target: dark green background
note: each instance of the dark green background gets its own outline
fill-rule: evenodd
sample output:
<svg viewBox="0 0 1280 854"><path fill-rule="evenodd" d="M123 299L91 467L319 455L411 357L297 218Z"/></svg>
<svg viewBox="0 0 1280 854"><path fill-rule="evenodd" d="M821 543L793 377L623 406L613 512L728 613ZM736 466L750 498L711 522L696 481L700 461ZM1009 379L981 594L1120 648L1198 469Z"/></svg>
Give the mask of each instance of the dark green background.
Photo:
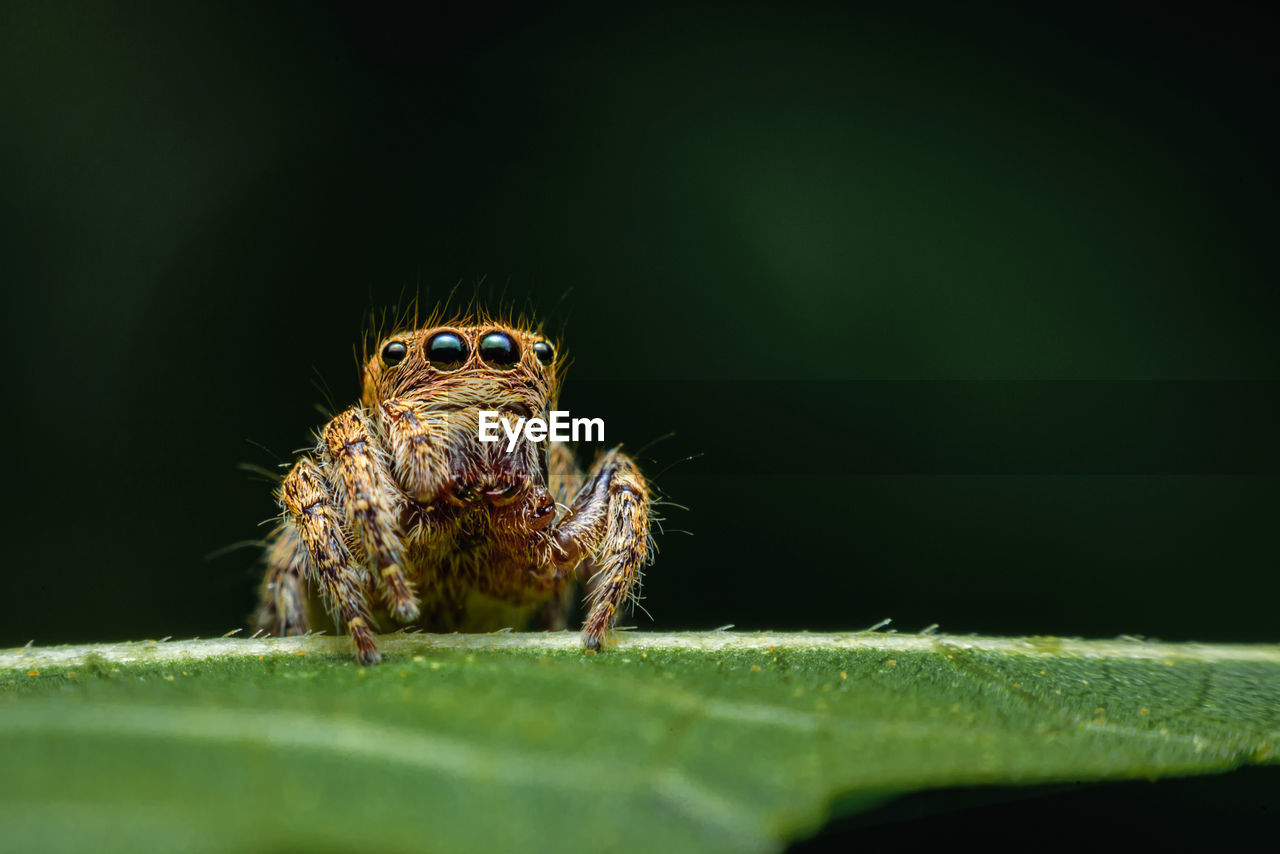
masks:
<svg viewBox="0 0 1280 854"><path fill-rule="evenodd" d="M223 633L250 611L256 552L209 553L257 535L274 509L269 487L236 467L286 462L320 422L318 377L340 404L357 398L354 352L371 311L459 292L532 310L563 334L575 358L566 402L575 413L608 415L609 439L636 448L674 430L644 456L673 502L661 553L645 587L653 627L854 628L891 616L902 629L1101 635L1139 633L1174 640L1275 640L1277 477L1273 386L1277 373L1275 69L1266 22L1236 9L1186 19L1152 6L1117 7L1095 14L1004 6L904 10L896 5L712 6L603 12L589 4L534 8L482 5L450 17L394 6L116 4L5 6L0 154L10 413L7 608L0 644ZM1156 394L1169 399L1115 418L1117 405ZM1235 409L1207 435L1200 414Z"/></svg>
<svg viewBox="0 0 1280 854"><path fill-rule="evenodd" d="M562 332L575 357L567 400L576 414L607 414L610 438L634 448L675 430L644 454L658 487L689 510L670 509L661 554L644 587L655 628L858 628L890 615L902 629L1107 636L1134 632L1173 640L1274 641L1280 588L1275 560L1277 380L1276 31L1262 14L1219 4L1185 16L1154 3L1100 7L701 4L680 8L478 4L448 15L388 4L15 3L0 9L0 248L5 286L7 535L0 645L216 634L243 623L257 578L253 549L206 556L248 538L275 512L270 487L236 468L285 462L319 424L317 376L340 404L358 396L353 352L369 316L419 292L430 303L451 292L516 302Z"/></svg>

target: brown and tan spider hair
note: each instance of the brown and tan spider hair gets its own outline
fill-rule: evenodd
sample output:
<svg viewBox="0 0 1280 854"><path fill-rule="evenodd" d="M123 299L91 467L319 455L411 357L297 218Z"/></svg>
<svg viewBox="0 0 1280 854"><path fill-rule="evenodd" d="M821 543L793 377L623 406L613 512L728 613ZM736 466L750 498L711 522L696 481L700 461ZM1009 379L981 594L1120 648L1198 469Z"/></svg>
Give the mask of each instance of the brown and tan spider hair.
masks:
<svg viewBox="0 0 1280 854"><path fill-rule="evenodd" d="M620 612L636 595L642 567L649 561L651 492L634 461L616 448L601 454L584 473L568 445L518 438L514 446L479 441L479 412L498 411L502 420L543 417L556 408L567 360L559 344L527 320L506 320L475 312L447 319L438 314L366 340L361 400L321 427L314 447L302 454L278 487L281 520L270 539L256 620L259 629L278 636L307 633L326 613L350 634L358 661L369 665L380 660L374 629L410 625L436 631L486 631L506 627L564 628L575 599L575 581L586 581L585 619L580 637L587 650L599 650Z"/></svg>

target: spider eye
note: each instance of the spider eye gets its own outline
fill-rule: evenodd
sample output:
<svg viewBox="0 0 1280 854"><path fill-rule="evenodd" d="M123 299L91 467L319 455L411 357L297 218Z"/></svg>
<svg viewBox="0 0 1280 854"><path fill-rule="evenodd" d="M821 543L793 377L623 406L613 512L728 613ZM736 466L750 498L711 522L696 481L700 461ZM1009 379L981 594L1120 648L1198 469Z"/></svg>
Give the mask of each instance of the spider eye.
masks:
<svg viewBox="0 0 1280 854"><path fill-rule="evenodd" d="M554 349L550 343L543 341L539 341L533 344L532 349L539 362L545 366L550 364L554 358Z"/></svg>
<svg viewBox="0 0 1280 854"><path fill-rule="evenodd" d="M466 343L458 334L451 332L440 332L430 338L427 343L425 349L427 360L436 368L450 370L459 367L467 358L468 352Z"/></svg>
<svg viewBox="0 0 1280 854"><path fill-rule="evenodd" d="M480 341L479 350L481 357L487 362L503 368L509 368L513 366L519 361L520 355L519 347L511 336L503 332L490 332Z"/></svg>
<svg viewBox="0 0 1280 854"><path fill-rule="evenodd" d="M403 342L397 341L391 341L384 346L381 352L382 361L389 366L393 366L401 362L406 357L408 350L407 346Z"/></svg>

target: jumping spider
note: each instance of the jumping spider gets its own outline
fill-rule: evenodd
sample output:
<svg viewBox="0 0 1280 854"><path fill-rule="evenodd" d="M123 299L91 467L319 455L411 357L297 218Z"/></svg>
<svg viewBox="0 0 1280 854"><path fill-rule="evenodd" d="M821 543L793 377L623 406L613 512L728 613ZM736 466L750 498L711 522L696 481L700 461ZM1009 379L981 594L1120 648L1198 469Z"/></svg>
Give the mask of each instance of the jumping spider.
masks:
<svg viewBox="0 0 1280 854"><path fill-rule="evenodd" d="M587 579L586 616L581 635L585 648L595 651L634 592L649 554L650 490L634 461L617 449L604 453L584 476L566 445L520 439L511 453L505 442L481 443L477 435L480 410L497 410L505 417L545 417L556 405L565 363L562 353L539 333L482 317L400 332L382 339L364 367L362 402L337 415L319 433L315 449L302 455L278 488L283 521L271 535L256 621L258 628L275 635L298 635L310 630L313 606L322 602L336 623L347 626L360 664L380 662L373 626L379 617L434 630L482 631L538 623L550 629L564 629L577 577Z"/></svg>

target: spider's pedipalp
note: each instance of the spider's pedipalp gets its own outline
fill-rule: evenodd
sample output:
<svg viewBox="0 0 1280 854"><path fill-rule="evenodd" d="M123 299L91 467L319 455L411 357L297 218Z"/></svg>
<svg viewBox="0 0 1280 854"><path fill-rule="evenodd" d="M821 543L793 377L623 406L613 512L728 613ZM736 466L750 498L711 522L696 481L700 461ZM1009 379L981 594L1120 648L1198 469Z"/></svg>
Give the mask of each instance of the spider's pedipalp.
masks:
<svg viewBox="0 0 1280 854"><path fill-rule="evenodd" d="M392 457L396 479L412 497L420 501L428 502L443 489L450 475L447 450L433 432L431 415L413 403L392 399L379 406L379 420Z"/></svg>

